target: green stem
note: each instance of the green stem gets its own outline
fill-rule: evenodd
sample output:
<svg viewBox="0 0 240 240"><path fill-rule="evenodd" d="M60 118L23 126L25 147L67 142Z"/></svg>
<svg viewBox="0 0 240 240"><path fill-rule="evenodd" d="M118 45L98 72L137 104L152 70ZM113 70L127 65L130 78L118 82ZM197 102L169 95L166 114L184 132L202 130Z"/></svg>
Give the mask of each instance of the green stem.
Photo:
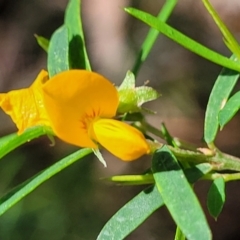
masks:
<svg viewBox="0 0 240 240"><path fill-rule="evenodd" d="M236 157L220 152L217 150L211 150L207 148L198 149L201 151L194 151L177 148L171 147L173 146L168 145L168 147L178 160L183 163L187 163L186 162L195 164L204 163L208 163L212 165L212 169L218 171L227 170L240 171L240 159ZM148 142L151 146L151 152L154 153L155 151L163 146L163 144L156 142Z"/></svg>
<svg viewBox="0 0 240 240"><path fill-rule="evenodd" d="M210 163L213 167L213 169L218 171L227 170L240 171L240 159L236 157L224 153L218 152L213 152L212 150L212 155L194 151L179 149L171 147L169 147L173 153L179 161L186 161L196 163L202 163L206 162ZM206 149L207 151L210 149Z"/></svg>
<svg viewBox="0 0 240 240"><path fill-rule="evenodd" d="M203 177L200 179L205 180L214 180L220 177L222 177L223 178L225 182L237 180L240 180L240 173L223 174L219 173L214 173L212 174L207 174Z"/></svg>
<svg viewBox="0 0 240 240"><path fill-rule="evenodd" d="M155 29L151 28L148 33L142 45L138 56L132 71L134 74L136 76L142 64L146 59L149 53L159 34L159 33L160 32ZM178 0L166 0L165 4L164 5L156 18L163 22L166 22L173 10Z"/></svg>
<svg viewBox="0 0 240 240"><path fill-rule="evenodd" d="M158 129L153 126L145 121L143 121L145 122L140 124L143 124L139 127L144 130L144 132L146 131L153 134L158 137L162 139L165 139L165 137L161 130Z"/></svg>
<svg viewBox="0 0 240 240"><path fill-rule="evenodd" d="M179 161L184 162L191 162L195 164L202 163L206 162L211 164L213 167L213 169L219 171L223 170L227 170L240 171L240 159L238 158L221 152L214 146L213 145L211 149L206 148L202 149L201 148L199 152L196 147L186 144L184 144L181 140L175 141L175 138L172 139L178 144L177 149L176 147L168 146L169 148ZM163 133L158 129L154 127L146 122L144 122L142 128L146 131L155 135L163 139L165 139L165 137ZM161 147L163 145L162 144L154 142L152 148L152 152L156 149Z"/></svg>

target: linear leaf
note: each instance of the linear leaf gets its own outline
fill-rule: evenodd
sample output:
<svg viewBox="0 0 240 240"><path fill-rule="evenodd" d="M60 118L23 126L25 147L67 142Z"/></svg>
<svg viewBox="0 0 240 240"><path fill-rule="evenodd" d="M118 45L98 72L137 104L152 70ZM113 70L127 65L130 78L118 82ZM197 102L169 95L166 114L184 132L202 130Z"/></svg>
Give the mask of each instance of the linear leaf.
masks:
<svg viewBox="0 0 240 240"><path fill-rule="evenodd" d="M150 26L156 29L163 34L177 43L181 45L187 49L210 61L211 61L224 67L238 71L240 71L240 65L239 63L229 59L227 57L223 56L220 54L211 50L199 43L195 41L163 22L158 20L157 18L145 12L132 8L125 8L125 11L144 22Z"/></svg>
<svg viewBox="0 0 240 240"><path fill-rule="evenodd" d="M151 28L148 33L142 45L137 58L134 66L132 72L136 75L140 68L142 64L146 59L156 40L159 35L159 31L153 28ZM179 0L166 0L164 4L157 17L157 19L161 20L162 22L166 22L176 5L178 1Z"/></svg>
<svg viewBox="0 0 240 240"><path fill-rule="evenodd" d="M209 98L207 107L206 112L205 119L204 134L204 138L207 143L211 143L214 141L218 131L219 125L219 113L227 101L227 100L239 77L239 72L238 72L224 68L221 72L216 81L214 85ZM235 59L234 55L233 57L232 55L231 59Z"/></svg>
<svg viewBox="0 0 240 240"><path fill-rule="evenodd" d="M219 177L214 180L209 190L207 200L207 206L210 214L216 219L219 215L221 213L223 206L225 202L225 183L223 178L221 177Z"/></svg>
<svg viewBox="0 0 240 240"><path fill-rule="evenodd" d="M69 56L70 68L75 69L84 69L91 70L91 68L86 49L85 44L84 35L82 26L81 15L81 1L79 0L70 0L66 9L65 14L64 25L68 28L69 32Z"/></svg>
<svg viewBox="0 0 240 240"><path fill-rule="evenodd" d="M212 17L222 33L224 37L224 42L229 49L234 54L240 59L240 49L239 45L237 41L234 37L221 19L220 17L208 0L202 0L206 8Z"/></svg>
<svg viewBox="0 0 240 240"><path fill-rule="evenodd" d="M98 236L97 240L106 240L119 239L123 239L127 236L134 230L150 216L153 212L159 208L164 204L160 194L155 186L151 186L141 192L126 204L115 214L112 217L106 224L103 228Z"/></svg>
<svg viewBox="0 0 240 240"><path fill-rule="evenodd" d="M238 111L240 108L240 91L236 93L227 101L227 102L224 107L219 113L219 119L220 127L223 128L233 117Z"/></svg>
<svg viewBox="0 0 240 240"><path fill-rule="evenodd" d="M63 27L58 28L53 34L50 40L48 51L48 59L47 61L49 76L52 77L58 73L63 72L61 71L69 70L69 57L68 36L68 30L65 26L61 26Z"/></svg>
<svg viewBox="0 0 240 240"><path fill-rule="evenodd" d="M157 150L153 156L152 167L154 178L158 189L162 197L164 202L171 214L177 225L181 230L188 240L193 240L204 239L206 240L211 239L211 233L207 222L202 209L196 196L186 178L175 157L168 148L167 146L163 146L162 148Z"/></svg>
<svg viewBox="0 0 240 240"><path fill-rule="evenodd" d="M52 134L51 130L46 127L42 126L36 126L31 128L30 128L23 132L22 134L18 135L17 133L13 133L4 137L0 138L0 159L7 154L19 146L36 138L43 135L52 135Z"/></svg>
<svg viewBox="0 0 240 240"><path fill-rule="evenodd" d="M78 160L91 153L93 151L90 149L85 148L77 151L54 164L45 170L35 175L35 176L16 187L0 199L0 216L23 198L43 183L56 174L72 164Z"/></svg>

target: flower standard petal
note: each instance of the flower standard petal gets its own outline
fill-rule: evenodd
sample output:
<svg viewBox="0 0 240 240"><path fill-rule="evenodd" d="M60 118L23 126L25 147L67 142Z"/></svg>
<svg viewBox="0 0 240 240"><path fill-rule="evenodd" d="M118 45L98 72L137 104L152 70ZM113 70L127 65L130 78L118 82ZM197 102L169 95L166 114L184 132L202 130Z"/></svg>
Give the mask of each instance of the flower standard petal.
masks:
<svg viewBox="0 0 240 240"><path fill-rule="evenodd" d="M93 120L99 117L103 117L110 118L116 115L118 104L118 92L111 82L102 76L96 73L84 70L69 70L56 75L47 82L43 87L44 97L44 105L51 121L51 125L56 135L61 139L69 143L79 146L96 148L97 146L88 135L88 128Z"/></svg>
<svg viewBox="0 0 240 240"><path fill-rule="evenodd" d="M150 152L150 148L143 134L137 129L123 122L111 119L98 119L94 121L89 132L93 139L101 144L105 148L114 155L121 159L125 161L131 161L136 159L140 157L145 154L147 154Z"/></svg>
<svg viewBox="0 0 240 240"><path fill-rule="evenodd" d="M42 70L37 77L33 84L28 88L10 91L11 92L0 94L0 105L6 114L10 115L13 121L16 125L19 131L17 132L19 133L23 132L27 128L38 125L44 125L51 126L43 104L42 93L42 86L48 79L48 74L46 71Z"/></svg>

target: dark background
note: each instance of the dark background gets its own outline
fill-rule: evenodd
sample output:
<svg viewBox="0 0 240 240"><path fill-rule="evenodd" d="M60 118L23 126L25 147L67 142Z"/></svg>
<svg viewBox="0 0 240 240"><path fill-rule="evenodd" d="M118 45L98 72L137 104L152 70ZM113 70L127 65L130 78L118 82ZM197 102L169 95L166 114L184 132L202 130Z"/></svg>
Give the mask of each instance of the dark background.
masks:
<svg viewBox="0 0 240 240"><path fill-rule="evenodd" d="M2 216L0 220L0 240L40 240L51 239L88 240L95 239L105 222L122 206L142 189L142 187L122 187L104 182L100 178L117 174L133 174L141 173L150 166L150 157L144 157L138 161L130 163L121 162L108 153L104 153L108 164L107 170L92 156L77 162L43 184ZM137 84L142 85L146 80L150 80L149 85L155 87L163 95L160 99L148 105L152 110L157 111L156 115L147 118L157 128L163 120L172 135L200 146L205 146L202 141L204 114L210 91L221 68L189 52L161 35L137 77ZM34 37L35 33L50 38L52 32L62 24L67 0L50 1L38 0L1 0L0 5L0 92L29 86L42 68L46 69L46 53L38 46ZM122 7L133 6L156 15L164 1L92 0L83 0L83 19L87 46L94 71L100 72L117 84L121 82L127 70L131 69L141 44L148 30L147 26L124 13ZM0 161L0 194L4 195L8 190L77 149L57 140L55 146L51 147L48 137L42 137L18 148ZM169 20L169 24L196 40L229 57L230 53L224 46L221 35L200 1L190 0L180 0ZM222 213L216 222L206 212L215 240L240 239L239 217L240 213L240 199L239 182L226 184L227 199ZM166 209L162 207L126 239L137 239L173 239L175 226ZM216 143L221 150L240 157L239 139L239 117L236 117L218 136ZM238 0L233 1L213 0L213 4L233 33L238 39L240 29L239 20L240 4ZM17 131L10 118L0 111L0 132L1 136ZM206 196L210 182L198 182L195 187L202 205L206 210Z"/></svg>

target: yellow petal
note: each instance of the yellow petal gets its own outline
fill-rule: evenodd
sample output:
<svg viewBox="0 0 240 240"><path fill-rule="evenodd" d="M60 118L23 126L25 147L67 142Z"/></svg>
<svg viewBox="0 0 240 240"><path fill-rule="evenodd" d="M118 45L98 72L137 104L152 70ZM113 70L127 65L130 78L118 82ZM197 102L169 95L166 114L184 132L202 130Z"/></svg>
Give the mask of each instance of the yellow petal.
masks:
<svg viewBox="0 0 240 240"><path fill-rule="evenodd" d="M111 82L102 76L96 73L84 70L69 70L71 71L66 71L59 74L50 79L43 87L45 107L51 121L51 125L56 135L61 139L69 143L79 146L96 148L97 146L90 138L88 134L88 127L95 118L102 117L110 118L116 115L118 104L118 92Z"/></svg>
<svg viewBox="0 0 240 240"><path fill-rule="evenodd" d="M123 122L111 119L99 119L94 121L89 132L93 139L101 144L105 148L114 155L121 159L125 161L131 161L136 159L145 154L149 154L150 150L149 146L141 132L135 128Z"/></svg>
<svg viewBox="0 0 240 240"><path fill-rule="evenodd" d="M19 131L17 132L19 133L23 132L27 128L38 125L50 125L46 112L44 108L42 96L42 86L48 79L48 74L46 71L42 70L37 77L33 84L28 88L16 90L11 91L7 93L0 94L0 107L4 110L6 114L10 115L13 121L16 125Z"/></svg>

